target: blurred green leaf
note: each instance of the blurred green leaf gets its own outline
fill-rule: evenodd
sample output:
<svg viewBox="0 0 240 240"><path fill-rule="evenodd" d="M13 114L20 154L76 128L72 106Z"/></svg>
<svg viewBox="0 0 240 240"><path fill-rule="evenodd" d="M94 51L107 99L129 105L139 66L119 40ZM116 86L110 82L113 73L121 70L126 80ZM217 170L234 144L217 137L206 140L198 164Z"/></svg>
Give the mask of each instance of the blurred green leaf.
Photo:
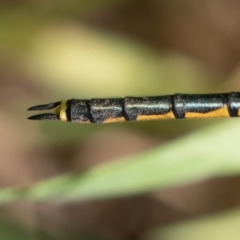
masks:
<svg viewBox="0 0 240 240"><path fill-rule="evenodd" d="M239 240L240 238L239 224L240 218L240 209L235 209L235 210L223 213L213 215L199 219L195 220L187 221L183 223L177 224L173 226L163 228L158 230L152 231L149 233L147 235L144 239L149 240L159 240L157 239L166 240L203 240L201 239L208 240L224 240L228 239L233 240Z"/></svg>
<svg viewBox="0 0 240 240"><path fill-rule="evenodd" d="M29 69L35 78L41 80L41 84L47 85L48 89L52 89L55 95L59 95L67 99L74 97L88 98L95 97L123 97L127 95L158 95L175 93L175 91L186 92L203 92L207 89L211 91L213 83L216 79L204 66L190 58L177 54L166 51L158 55L154 50L139 42L115 35L109 32L100 31L96 29L88 27L82 24L77 25L70 22L64 26L56 25L39 32L35 39L32 54L32 60Z"/></svg>
<svg viewBox="0 0 240 240"><path fill-rule="evenodd" d="M47 200L52 199L60 201L72 201L113 197L138 194L159 189L167 188L178 185L202 180L208 178L219 176L228 176L240 173L240 163L238 147L240 140L240 134L238 134L240 127L238 119L231 119L213 127L204 129L165 145L143 153L123 159L113 163L104 164L93 169L83 174L67 174L63 176L47 180L41 181L30 187L24 188L14 188L4 189L0 191L0 202L4 203L23 199L28 200Z"/></svg>

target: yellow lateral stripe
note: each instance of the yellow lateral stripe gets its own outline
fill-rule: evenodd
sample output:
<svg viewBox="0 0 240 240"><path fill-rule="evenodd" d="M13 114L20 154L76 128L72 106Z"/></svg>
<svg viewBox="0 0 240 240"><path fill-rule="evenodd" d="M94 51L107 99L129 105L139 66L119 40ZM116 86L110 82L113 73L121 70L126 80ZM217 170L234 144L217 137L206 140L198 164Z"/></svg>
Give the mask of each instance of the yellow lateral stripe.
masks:
<svg viewBox="0 0 240 240"><path fill-rule="evenodd" d="M139 115L136 120L138 121L153 120L168 119L175 119L175 117L172 111L169 112L165 114L151 115Z"/></svg>
<svg viewBox="0 0 240 240"><path fill-rule="evenodd" d="M185 118L206 118L223 117L230 117L227 106L225 104L224 107L220 108L219 109L210 111L206 113L190 112L186 112L185 114Z"/></svg>
<svg viewBox="0 0 240 240"><path fill-rule="evenodd" d="M121 122L126 121L124 117L121 117L117 118L109 118L105 119L102 123L108 123Z"/></svg>

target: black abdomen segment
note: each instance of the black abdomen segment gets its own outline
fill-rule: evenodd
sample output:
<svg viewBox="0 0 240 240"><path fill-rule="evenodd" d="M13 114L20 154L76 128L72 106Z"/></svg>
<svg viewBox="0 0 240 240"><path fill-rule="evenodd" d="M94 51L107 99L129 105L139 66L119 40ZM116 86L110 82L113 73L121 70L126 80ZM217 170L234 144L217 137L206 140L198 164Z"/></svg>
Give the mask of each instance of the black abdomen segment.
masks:
<svg viewBox="0 0 240 240"><path fill-rule="evenodd" d="M129 97L121 98L99 99L83 100L73 99L67 101L67 106L66 113L68 121L76 122L97 123L102 123L124 121L136 121L158 119L178 119L199 118L222 117L236 117L240 116L240 93L236 92L224 94L180 94L151 97Z"/></svg>

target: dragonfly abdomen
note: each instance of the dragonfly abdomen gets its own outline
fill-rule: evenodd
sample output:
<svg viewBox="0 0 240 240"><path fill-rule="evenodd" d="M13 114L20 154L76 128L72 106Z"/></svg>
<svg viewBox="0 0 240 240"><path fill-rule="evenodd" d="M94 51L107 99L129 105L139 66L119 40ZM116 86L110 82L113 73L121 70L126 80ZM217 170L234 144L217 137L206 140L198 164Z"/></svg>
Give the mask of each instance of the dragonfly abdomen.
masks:
<svg viewBox="0 0 240 240"><path fill-rule="evenodd" d="M232 93L214 94L179 94L150 97L134 97L116 98L94 99L87 100L75 99L60 102L54 114L40 114L29 118L32 119L46 119L52 115L56 116L55 120L58 119L65 121L85 123L103 123L129 121L135 121L163 119L181 119L202 118L225 117L236 117L240 116L240 93L236 92L230 92ZM52 104L40 105L39 109L43 110L45 105L47 110L48 109L56 107L56 103ZM38 105L29 109L30 110L38 110Z"/></svg>

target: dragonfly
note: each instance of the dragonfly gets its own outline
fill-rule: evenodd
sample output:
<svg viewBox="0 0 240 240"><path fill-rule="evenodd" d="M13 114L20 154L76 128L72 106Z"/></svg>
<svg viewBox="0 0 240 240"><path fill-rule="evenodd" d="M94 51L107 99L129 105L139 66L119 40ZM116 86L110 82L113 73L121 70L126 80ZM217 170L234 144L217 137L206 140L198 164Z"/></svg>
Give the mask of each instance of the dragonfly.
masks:
<svg viewBox="0 0 240 240"><path fill-rule="evenodd" d="M106 98L99 98L87 100L83 99L73 99L60 101L48 104L34 106L29 108L28 111L34 111L51 110L52 112L39 114L31 116L27 119L34 120L59 120L65 122L90 123L108 123L130 121L157 120L168 119L182 119L205 118L232 117L240 117L240 92L231 92L229 93L203 94L181 94L179 93L170 95L143 97Z"/></svg>

